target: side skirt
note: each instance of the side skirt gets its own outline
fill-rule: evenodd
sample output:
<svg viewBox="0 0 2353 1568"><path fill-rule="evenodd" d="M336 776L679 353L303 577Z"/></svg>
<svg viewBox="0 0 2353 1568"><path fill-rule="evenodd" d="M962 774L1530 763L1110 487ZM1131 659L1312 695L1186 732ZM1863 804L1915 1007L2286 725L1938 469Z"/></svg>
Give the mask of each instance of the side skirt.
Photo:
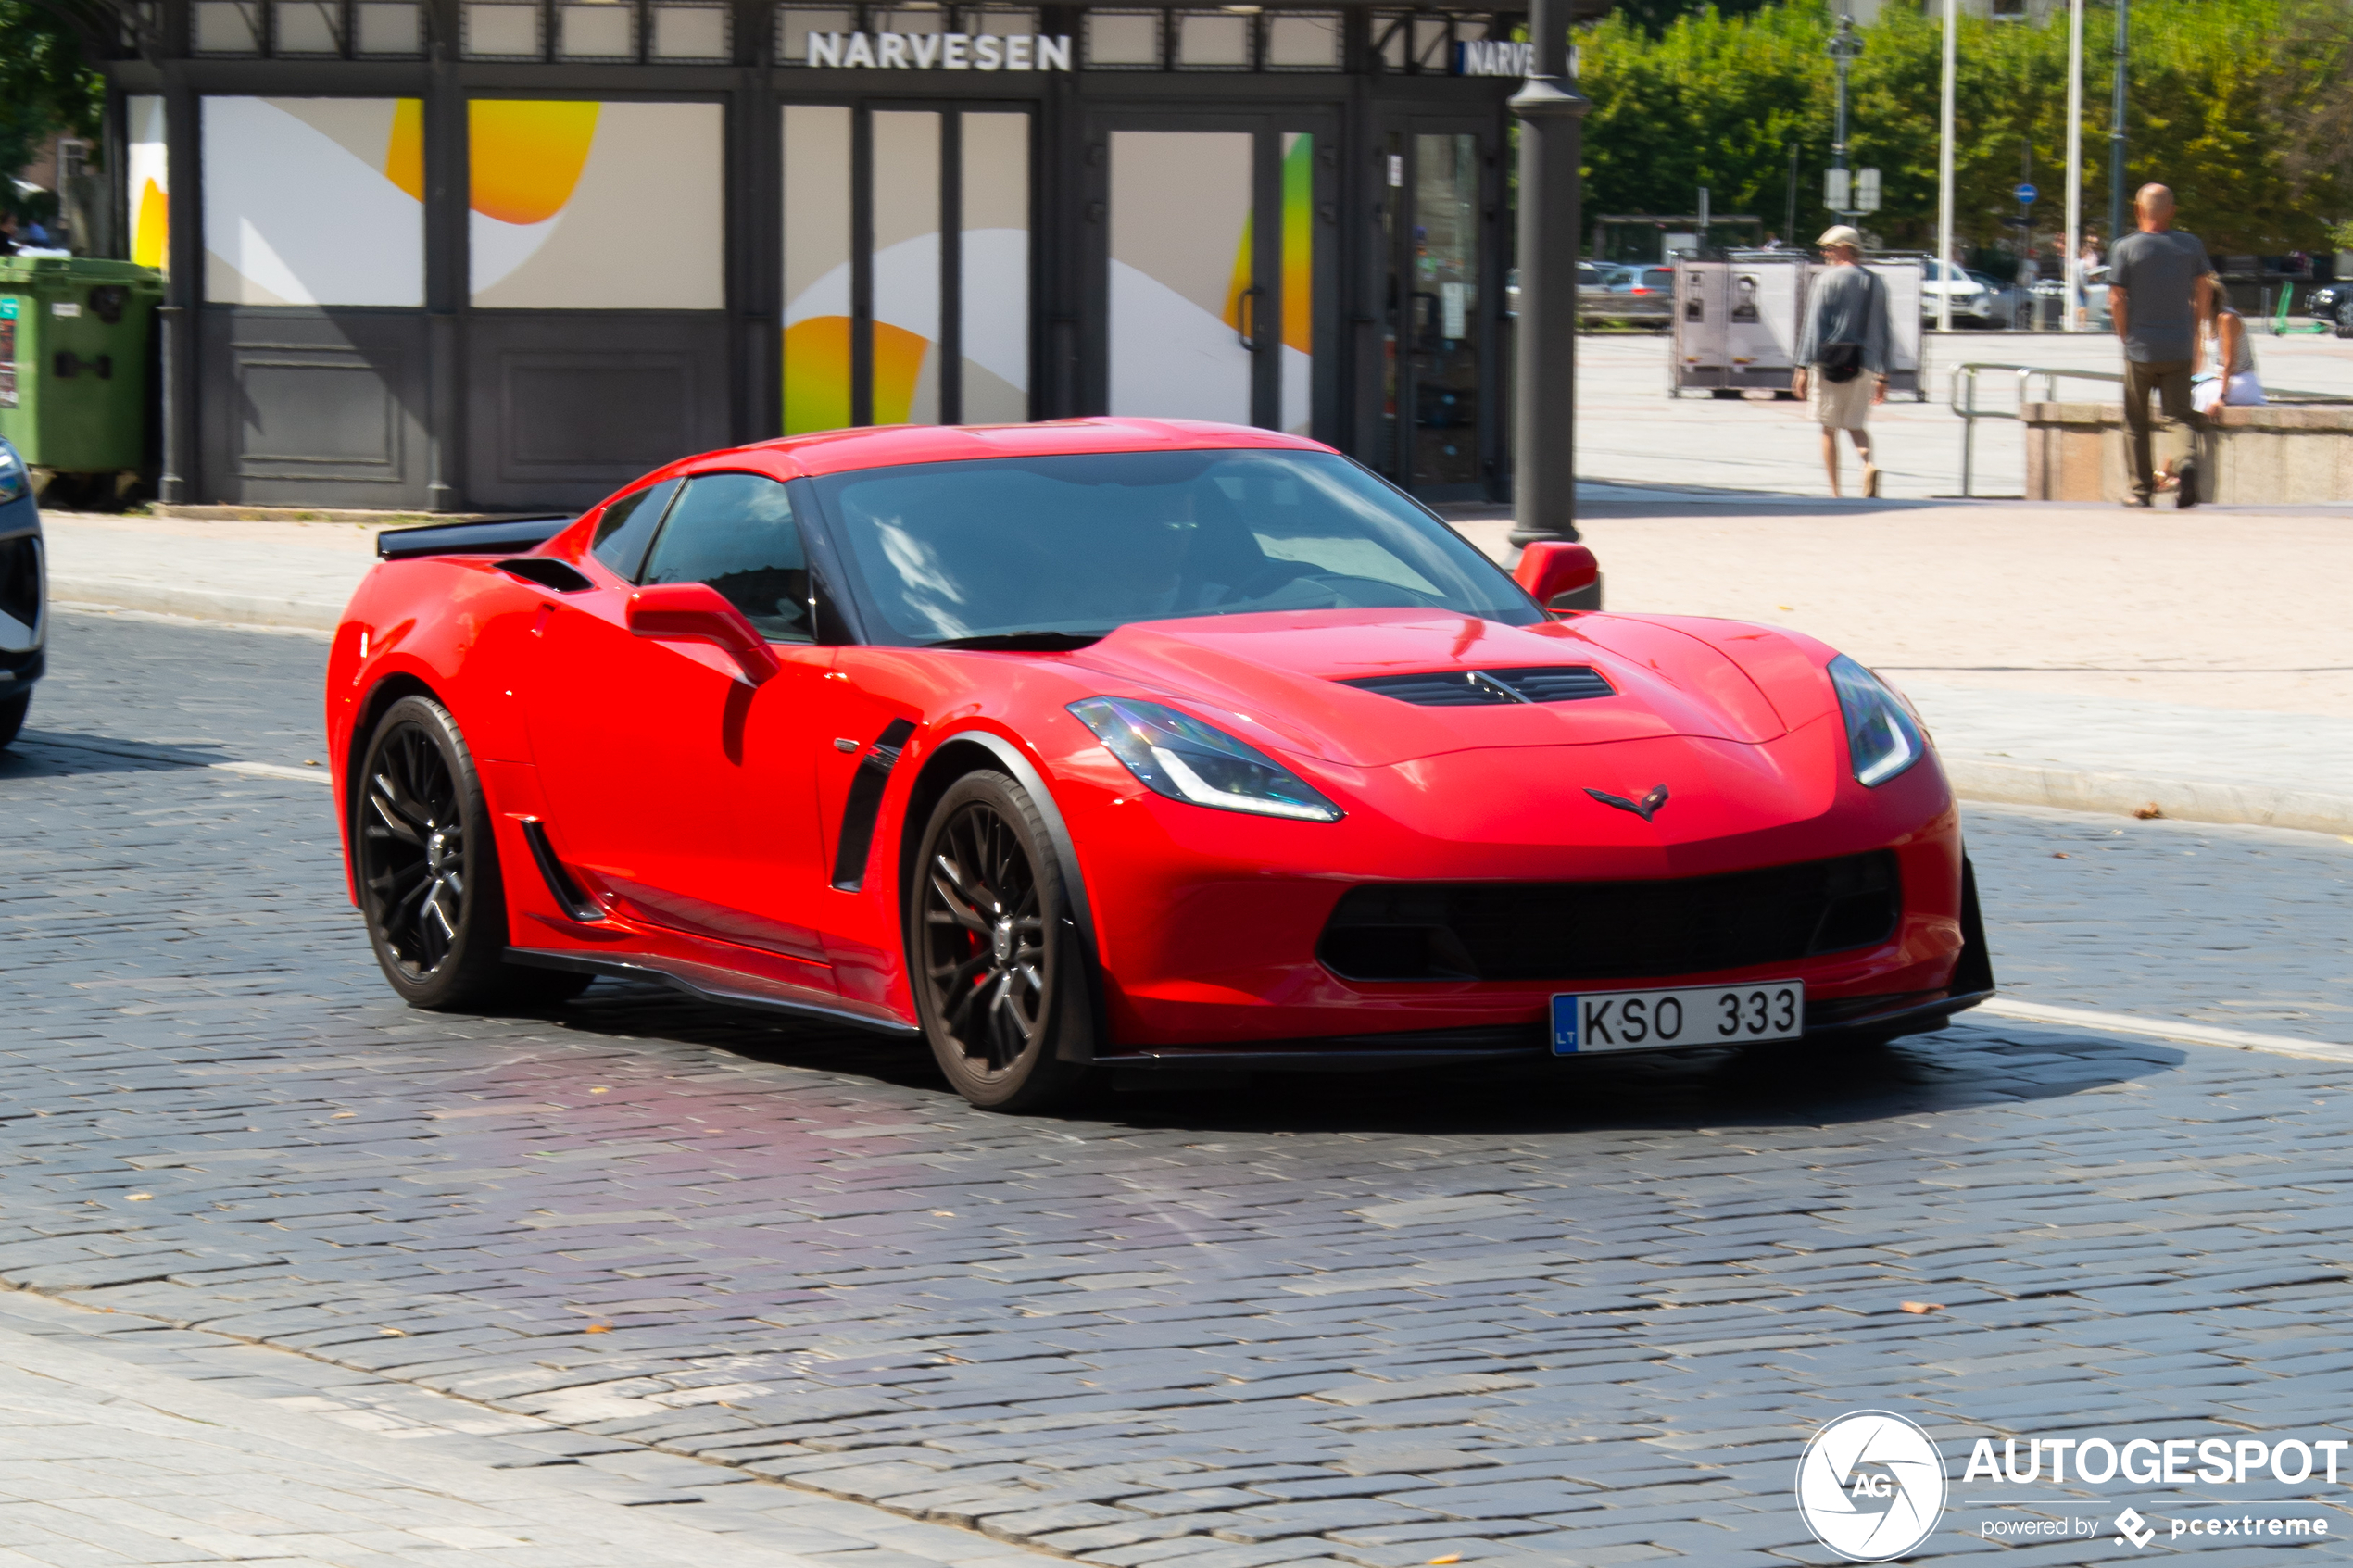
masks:
<svg viewBox="0 0 2353 1568"><path fill-rule="evenodd" d="M920 1031L912 1025L826 1000L820 994L777 984L766 988L745 977L700 965L673 967L642 960L611 959L581 953L510 947L504 951L505 961L530 966L580 972L620 978L658 981L702 1002L851 1027L902 1039L919 1038Z"/></svg>

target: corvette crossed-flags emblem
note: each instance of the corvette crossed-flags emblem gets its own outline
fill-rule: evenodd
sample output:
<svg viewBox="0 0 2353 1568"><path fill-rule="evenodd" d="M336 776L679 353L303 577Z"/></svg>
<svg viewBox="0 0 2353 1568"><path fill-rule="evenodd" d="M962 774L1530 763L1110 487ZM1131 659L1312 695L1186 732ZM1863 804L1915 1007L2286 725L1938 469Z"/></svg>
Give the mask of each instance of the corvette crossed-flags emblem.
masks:
<svg viewBox="0 0 2353 1568"><path fill-rule="evenodd" d="M1655 786L1638 801L1603 790L1588 787L1584 791L1588 796L1605 805L1638 815L1647 822L1653 820L1655 814L1670 798L1667 784L1661 784Z"/></svg>

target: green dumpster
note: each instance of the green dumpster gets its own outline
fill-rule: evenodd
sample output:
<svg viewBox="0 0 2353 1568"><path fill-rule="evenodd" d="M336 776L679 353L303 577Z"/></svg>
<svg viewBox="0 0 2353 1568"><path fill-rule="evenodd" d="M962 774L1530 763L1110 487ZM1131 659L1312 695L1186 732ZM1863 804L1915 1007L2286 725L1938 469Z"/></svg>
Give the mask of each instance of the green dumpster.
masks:
<svg viewBox="0 0 2353 1568"><path fill-rule="evenodd" d="M145 461L148 393L148 339L164 284L158 271L128 262L95 258L0 257L0 431L44 483L50 474L135 473Z"/></svg>

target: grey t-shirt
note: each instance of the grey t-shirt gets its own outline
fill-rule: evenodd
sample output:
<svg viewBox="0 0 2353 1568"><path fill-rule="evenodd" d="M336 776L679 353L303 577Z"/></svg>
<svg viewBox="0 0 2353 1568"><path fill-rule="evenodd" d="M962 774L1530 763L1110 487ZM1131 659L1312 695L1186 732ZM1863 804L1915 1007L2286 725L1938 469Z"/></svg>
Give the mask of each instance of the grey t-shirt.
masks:
<svg viewBox="0 0 2353 1568"><path fill-rule="evenodd" d="M2135 232L2118 241L2112 251L2110 282L2126 291L2126 358L2136 362L2187 362L2192 358L2196 320L2194 303L2197 279L2214 270L2200 239L2191 233L2171 230L2160 232Z"/></svg>
<svg viewBox="0 0 2353 1568"><path fill-rule="evenodd" d="M1856 343L1862 345L1863 370L1880 374L1887 370L1889 332L1886 288L1860 265L1837 265L1818 273L1810 284L1806 314L1794 357L1800 366L1819 365L1829 344Z"/></svg>

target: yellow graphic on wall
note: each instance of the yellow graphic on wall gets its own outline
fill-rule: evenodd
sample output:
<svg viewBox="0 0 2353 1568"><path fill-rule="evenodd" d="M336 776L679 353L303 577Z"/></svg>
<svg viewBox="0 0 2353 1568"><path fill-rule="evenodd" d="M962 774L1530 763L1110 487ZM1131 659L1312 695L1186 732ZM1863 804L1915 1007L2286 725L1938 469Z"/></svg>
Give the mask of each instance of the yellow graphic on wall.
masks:
<svg viewBox="0 0 2353 1568"><path fill-rule="evenodd" d="M418 99L396 99L392 127L387 140L383 170L388 181L413 199L422 202L424 192L422 121L422 102Z"/></svg>
<svg viewBox="0 0 2353 1568"><path fill-rule="evenodd" d="M717 104L478 99L469 104L470 241L472 303L478 307L721 309L724 306L724 111Z"/></svg>
<svg viewBox="0 0 2353 1568"><path fill-rule="evenodd" d="M782 331L782 430L794 434L848 427L852 422L853 335L850 281L852 240L852 110L837 105L787 105L781 111L784 228L783 279L786 305Z"/></svg>
<svg viewBox="0 0 2353 1568"><path fill-rule="evenodd" d="M1282 165L1281 240L1282 340L1286 347L1312 354L1314 137L1307 134L1289 135Z"/></svg>
<svg viewBox="0 0 2353 1568"><path fill-rule="evenodd" d="M167 270L169 259L169 184L163 98L153 95L133 95L126 100L128 137L125 172L131 227L130 258L143 266Z"/></svg>
<svg viewBox="0 0 2353 1568"><path fill-rule="evenodd" d="M472 170L470 202L472 210L511 225L541 223L561 211L573 194L593 144L602 106L597 102L473 100L469 106L469 132Z"/></svg>
<svg viewBox="0 0 2353 1568"><path fill-rule="evenodd" d="M783 433L793 434L849 427L851 422L851 317L835 314L807 318L783 329Z"/></svg>
<svg viewBox="0 0 2353 1568"><path fill-rule="evenodd" d="M253 305L417 307L423 303L422 104L416 99L208 96L202 103L205 297L213 302Z"/></svg>
<svg viewBox="0 0 2353 1568"><path fill-rule="evenodd" d="M901 424L911 422L932 422L936 415L916 421L914 405L933 341L920 333L877 320L873 324L873 422L876 424Z"/></svg>

